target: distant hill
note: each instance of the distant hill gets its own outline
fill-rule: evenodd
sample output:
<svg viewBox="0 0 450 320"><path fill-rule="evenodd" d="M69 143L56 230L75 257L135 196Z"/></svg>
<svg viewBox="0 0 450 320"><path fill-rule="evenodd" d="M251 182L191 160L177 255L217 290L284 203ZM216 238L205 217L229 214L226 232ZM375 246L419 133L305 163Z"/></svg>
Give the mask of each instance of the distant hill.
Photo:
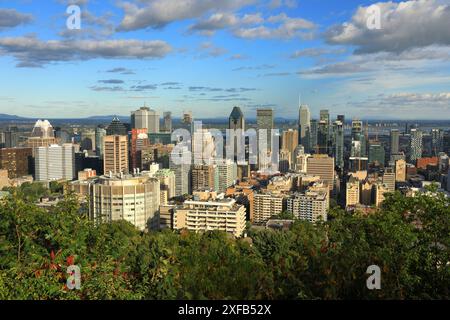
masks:
<svg viewBox="0 0 450 320"><path fill-rule="evenodd" d="M0 113L0 120L6 121L9 120L32 120L29 118L27 118L14 115L4 114Z"/></svg>

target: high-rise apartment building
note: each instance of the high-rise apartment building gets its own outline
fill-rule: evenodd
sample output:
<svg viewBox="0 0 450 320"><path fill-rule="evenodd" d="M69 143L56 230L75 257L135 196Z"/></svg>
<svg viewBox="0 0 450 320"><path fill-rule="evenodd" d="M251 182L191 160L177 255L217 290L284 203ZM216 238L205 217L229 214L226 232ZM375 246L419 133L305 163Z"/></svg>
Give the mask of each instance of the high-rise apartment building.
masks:
<svg viewBox="0 0 450 320"><path fill-rule="evenodd" d="M139 129L147 129L147 133L158 133L160 130L159 123L160 125L160 115L158 112L147 107L142 107L138 110L131 113L131 122L132 128Z"/></svg>
<svg viewBox="0 0 450 320"><path fill-rule="evenodd" d="M383 202L385 198L385 194L389 192L391 192L388 187L385 184L381 183L377 183L374 188L375 192L374 191L375 198L374 196L375 201L375 205L376 207L380 207Z"/></svg>
<svg viewBox="0 0 450 320"><path fill-rule="evenodd" d="M357 206L360 202L360 181L354 177L351 177L347 183L346 184L346 207Z"/></svg>
<svg viewBox="0 0 450 320"><path fill-rule="evenodd" d="M184 202L183 206L175 208L173 222L174 229L186 229L195 232L203 232L215 230L226 232L238 237L242 236L245 230L246 224L246 209L244 205L238 205L234 199L218 199L212 198L205 201L189 200Z"/></svg>
<svg viewBox="0 0 450 320"><path fill-rule="evenodd" d="M160 189L163 190L167 190L167 198L170 199L176 196L176 179L175 174L172 170L166 169L160 169L155 173L154 177L160 181Z"/></svg>
<svg viewBox="0 0 450 320"><path fill-rule="evenodd" d="M304 194L297 193L287 200L287 211L292 213L296 218L309 221L313 223L320 221L327 221L327 214L329 207L329 203L328 196L327 192L306 191Z"/></svg>
<svg viewBox="0 0 450 320"><path fill-rule="evenodd" d="M116 135L109 136L109 135L104 137L103 147L104 153L104 162L103 160L104 168L103 167L105 175L107 175L111 172L114 174L121 173L129 173L128 150L128 136Z"/></svg>
<svg viewBox="0 0 450 320"><path fill-rule="evenodd" d="M395 172L393 168L386 168L383 174L382 182L387 188L388 192L393 192L395 191L395 187L396 177Z"/></svg>
<svg viewBox="0 0 450 320"><path fill-rule="evenodd" d="M400 159L395 162L395 172L396 178L394 179L398 182L405 182L406 180L406 162L404 159Z"/></svg>
<svg viewBox="0 0 450 320"><path fill-rule="evenodd" d="M216 173L216 169L214 165L193 165L191 174L192 180L192 191L201 191L210 190L214 189L217 182L215 182Z"/></svg>
<svg viewBox="0 0 450 320"><path fill-rule="evenodd" d="M285 197L279 194L263 193L260 194L254 194L253 201L253 213L254 223L259 224L266 223L271 217L276 216L282 213L285 205Z"/></svg>
<svg viewBox="0 0 450 320"><path fill-rule="evenodd" d="M47 147L38 147L35 151L35 179L38 181L72 180L75 178L75 148L73 144L63 144L62 146L56 145L51 145Z"/></svg>

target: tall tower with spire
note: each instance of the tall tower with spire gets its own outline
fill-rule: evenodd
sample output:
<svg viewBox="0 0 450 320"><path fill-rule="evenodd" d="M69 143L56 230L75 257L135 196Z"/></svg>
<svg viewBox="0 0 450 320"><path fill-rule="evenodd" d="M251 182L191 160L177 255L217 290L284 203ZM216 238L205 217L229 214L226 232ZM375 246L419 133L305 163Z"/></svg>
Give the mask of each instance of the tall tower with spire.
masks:
<svg viewBox="0 0 450 320"><path fill-rule="evenodd" d="M309 141L311 117L309 107L306 105L301 105L300 103L299 110L298 128L299 134L299 144L303 145L304 146L306 151L308 151L310 147L309 145ZM301 102L301 98L299 95L299 102Z"/></svg>

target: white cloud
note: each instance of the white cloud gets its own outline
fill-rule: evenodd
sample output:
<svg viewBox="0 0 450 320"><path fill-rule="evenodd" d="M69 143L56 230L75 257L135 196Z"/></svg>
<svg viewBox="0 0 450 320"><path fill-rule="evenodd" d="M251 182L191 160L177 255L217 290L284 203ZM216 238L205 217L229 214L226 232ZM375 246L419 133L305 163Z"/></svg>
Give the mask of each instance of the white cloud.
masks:
<svg viewBox="0 0 450 320"><path fill-rule="evenodd" d="M139 1L122 3L121 6L124 10L125 14L121 23L117 30L122 31L129 31L148 28L159 28L176 21L198 18L212 11L225 11L238 9L256 2L253 0L222 0L218 1L214 0L141 0Z"/></svg>
<svg viewBox="0 0 450 320"><path fill-rule="evenodd" d="M325 37L330 44L350 45L356 46L356 53L374 53L382 51L400 53L407 50L415 48L426 47L432 45L441 45L445 46L450 45L450 5L437 0L411 0L398 3L392 2L380 2L375 4L381 9L381 29L370 30L367 26L367 7L359 7L350 21L343 24L332 27L327 31Z"/></svg>
<svg viewBox="0 0 450 320"><path fill-rule="evenodd" d="M57 40L42 41L34 37L11 37L7 38L0 38L0 54L5 55L12 55L19 61L18 67L40 67L49 63L64 61L78 61L98 58L111 59L143 59L162 58L171 52L172 48L168 43L160 40L150 41L134 40L130 39L124 40L104 40L100 41L88 40L61 41Z"/></svg>
<svg viewBox="0 0 450 320"><path fill-rule="evenodd" d="M218 30L228 28L234 26L239 23L239 19L233 14L229 13L216 13L212 15L207 19L199 21L193 25L189 27L189 30L193 32L197 31L205 35L212 35Z"/></svg>
<svg viewBox="0 0 450 320"><path fill-rule="evenodd" d="M28 14L24 14L19 12L14 9L1 9L0 7L0 30L7 28L11 28L16 27L22 24L25 24L31 22L33 18L32 15Z"/></svg>
<svg viewBox="0 0 450 320"><path fill-rule="evenodd" d="M253 27L242 27L238 28L233 31L234 35L241 38L250 39L289 39L297 37L302 38L307 38L311 37L311 32L316 26L313 22L300 18L294 18L287 16L284 12L274 16L270 16L265 22L265 24Z"/></svg>

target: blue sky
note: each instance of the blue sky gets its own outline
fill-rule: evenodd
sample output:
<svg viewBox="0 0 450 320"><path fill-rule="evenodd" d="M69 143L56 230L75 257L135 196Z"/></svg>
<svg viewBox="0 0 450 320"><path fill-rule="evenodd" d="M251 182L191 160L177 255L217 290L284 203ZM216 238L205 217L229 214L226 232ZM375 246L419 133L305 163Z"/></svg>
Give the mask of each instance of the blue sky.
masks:
<svg viewBox="0 0 450 320"><path fill-rule="evenodd" d="M227 116L234 105L240 105L247 117L254 117L257 107L272 107L276 116L296 119L298 112L299 93L316 118L320 109L329 109L332 115L344 114L350 117L396 119L441 119L450 116L450 0L415 0L402 2L311 0L116 0L112 1L80 0L0 1L0 113L37 117L78 117L115 114L126 115L145 103L161 112L171 110L175 116L180 116L183 110L192 110L196 118ZM81 7L81 30L68 30L66 26L66 8L73 3ZM381 29L373 30L367 27L368 9L373 4L380 10Z"/></svg>

